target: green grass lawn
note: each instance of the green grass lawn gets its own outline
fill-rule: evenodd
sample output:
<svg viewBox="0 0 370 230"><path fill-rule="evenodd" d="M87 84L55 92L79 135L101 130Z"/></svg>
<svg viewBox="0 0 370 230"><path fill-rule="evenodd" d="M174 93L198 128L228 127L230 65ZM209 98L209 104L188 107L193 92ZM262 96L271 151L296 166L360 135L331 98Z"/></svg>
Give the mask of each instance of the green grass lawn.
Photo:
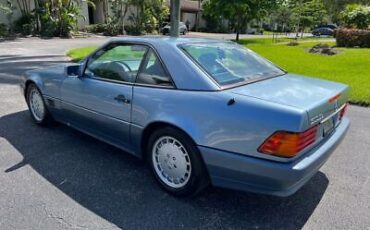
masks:
<svg viewBox="0 0 370 230"><path fill-rule="evenodd" d="M311 54L306 51L317 43L326 43L330 45L336 45L333 39L301 39L298 46L286 46L289 39L283 38L277 43L272 43L272 39L245 39L240 41L241 44L263 56L289 72L314 77L340 82L347 84L351 87L351 102L369 106L370 104L370 49L348 48L338 48L339 54L332 56L327 56L316 54ZM77 61L84 57L94 50L97 47L85 47L71 50L67 54L72 60Z"/></svg>
<svg viewBox="0 0 370 230"><path fill-rule="evenodd" d="M81 60L87 56L94 51L94 50L98 48L94 46L86 46L88 47L76 48L72 49L68 51L66 55L71 58L71 59L73 62L77 62Z"/></svg>
<svg viewBox="0 0 370 230"><path fill-rule="evenodd" d="M335 46L335 41L328 39L303 39L298 46L286 46L286 40L279 43L272 43L271 39L257 39L255 40L242 40L242 44L278 65L289 72L345 83L351 87L351 102L357 104L370 105L370 49L348 48L338 48L339 54L332 56L326 56L318 54L312 54L307 52L308 49L320 42Z"/></svg>

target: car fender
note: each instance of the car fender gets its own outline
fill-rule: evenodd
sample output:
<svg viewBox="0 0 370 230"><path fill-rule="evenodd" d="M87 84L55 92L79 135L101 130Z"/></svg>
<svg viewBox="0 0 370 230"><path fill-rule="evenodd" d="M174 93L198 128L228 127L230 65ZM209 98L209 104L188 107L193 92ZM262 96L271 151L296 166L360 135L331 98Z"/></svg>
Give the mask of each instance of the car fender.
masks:
<svg viewBox="0 0 370 230"><path fill-rule="evenodd" d="M44 95L58 99L60 99L60 86L61 86L64 79L66 78L65 71L66 64L61 64L63 65L57 65L44 69L36 70L32 70L25 73L23 82L25 88L28 83L28 82L32 82L36 85L43 95Z"/></svg>
<svg viewBox="0 0 370 230"><path fill-rule="evenodd" d="M22 88L24 92L23 92L26 97L26 94L27 86L32 83L33 84L37 85L36 86L40 91L43 95L44 89L44 83L41 78L39 74L30 72L26 72L21 82L21 88Z"/></svg>

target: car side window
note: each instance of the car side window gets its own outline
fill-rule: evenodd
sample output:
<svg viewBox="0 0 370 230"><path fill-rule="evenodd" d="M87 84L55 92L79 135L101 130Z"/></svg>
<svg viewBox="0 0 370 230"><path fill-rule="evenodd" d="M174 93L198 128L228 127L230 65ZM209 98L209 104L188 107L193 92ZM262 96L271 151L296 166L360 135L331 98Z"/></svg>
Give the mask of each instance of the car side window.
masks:
<svg viewBox="0 0 370 230"><path fill-rule="evenodd" d="M94 77L111 80L133 83L137 74L142 61L143 61L145 54L147 51L147 47L142 45L113 45L107 47L102 50L98 51L90 60L87 66L85 73L87 76Z"/></svg>
<svg viewBox="0 0 370 230"><path fill-rule="evenodd" d="M172 82L170 78L164 69L162 63L152 49L151 48L148 52L146 59L143 63L143 66L137 77L136 83L152 85L161 86L173 86Z"/></svg>

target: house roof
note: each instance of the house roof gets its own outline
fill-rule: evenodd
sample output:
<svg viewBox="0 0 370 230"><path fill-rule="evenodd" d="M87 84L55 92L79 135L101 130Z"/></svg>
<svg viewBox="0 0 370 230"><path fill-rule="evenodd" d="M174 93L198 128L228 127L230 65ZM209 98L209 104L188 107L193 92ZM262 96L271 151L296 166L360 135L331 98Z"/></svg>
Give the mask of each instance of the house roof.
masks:
<svg viewBox="0 0 370 230"><path fill-rule="evenodd" d="M199 7L199 0L198 1L184 0L180 0L180 3L181 11L190 12L196 12L200 11L202 7L200 5L200 10ZM167 0L167 3L169 7L170 5L170 0Z"/></svg>

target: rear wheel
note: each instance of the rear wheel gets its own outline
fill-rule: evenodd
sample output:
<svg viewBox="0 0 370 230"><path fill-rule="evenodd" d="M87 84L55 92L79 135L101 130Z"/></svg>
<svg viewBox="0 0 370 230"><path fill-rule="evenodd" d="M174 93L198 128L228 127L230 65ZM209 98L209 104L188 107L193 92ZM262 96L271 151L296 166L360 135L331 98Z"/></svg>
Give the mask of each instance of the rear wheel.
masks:
<svg viewBox="0 0 370 230"><path fill-rule="evenodd" d="M31 116L35 122L36 123L40 125L46 125L51 124L53 120L50 114L47 109L46 105L45 105L43 97L41 93L38 89L35 84L30 84L27 88L26 98L27 104L28 105Z"/></svg>
<svg viewBox="0 0 370 230"><path fill-rule="evenodd" d="M148 150L148 158L153 174L157 180L165 190L175 195L184 196L189 196L197 194L209 184L208 176L197 148L191 139L184 133L174 128L166 127L153 133L149 139Z"/></svg>

